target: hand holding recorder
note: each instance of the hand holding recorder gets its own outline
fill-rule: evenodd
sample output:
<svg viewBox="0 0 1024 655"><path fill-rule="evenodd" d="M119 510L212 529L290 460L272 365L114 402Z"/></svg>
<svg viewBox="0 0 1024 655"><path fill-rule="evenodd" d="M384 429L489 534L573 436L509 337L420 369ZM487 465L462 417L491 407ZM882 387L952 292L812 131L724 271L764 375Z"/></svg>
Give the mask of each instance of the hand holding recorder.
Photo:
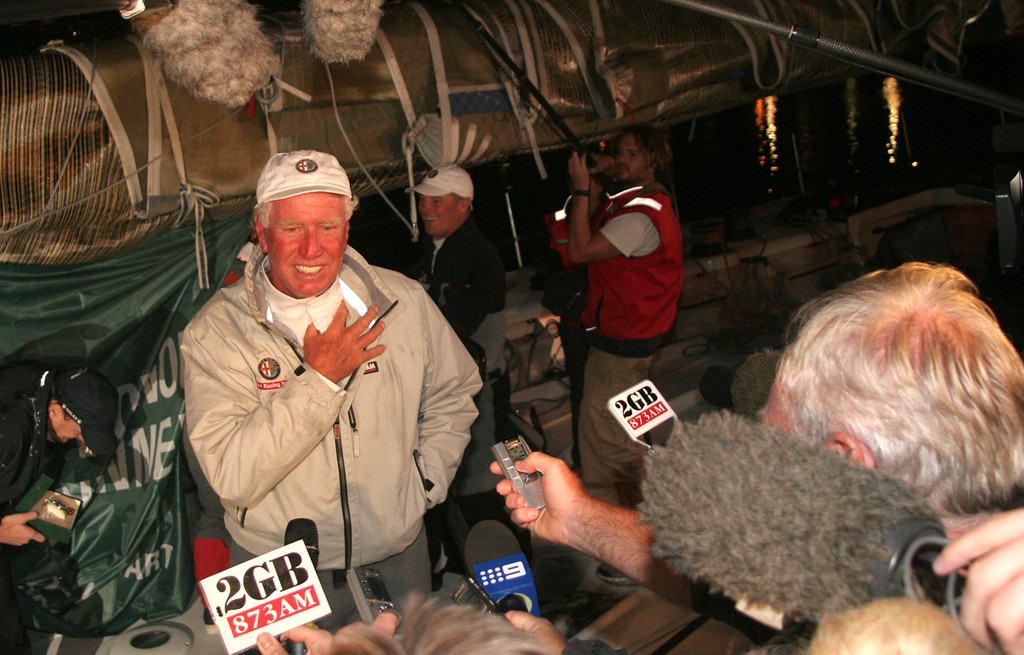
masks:
<svg viewBox="0 0 1024 655"><path fill-rule="evenodd" d="M496 487L499 494L505 496L506 507L511 510L512 519L518 525L549 541L575 546L572 540L573 534L580 532L579 521L588 503L597 502L586 494L579 479L561 460L542 453L535 452L516 462L516 467L521 473L532 474L540 473L539 483L544 499L545 506L542 510L528 505L527 498L517 491L512 482L507 479L501 480ZM501 464L493 461L490 471L499 475L506 474Z"/></svg>

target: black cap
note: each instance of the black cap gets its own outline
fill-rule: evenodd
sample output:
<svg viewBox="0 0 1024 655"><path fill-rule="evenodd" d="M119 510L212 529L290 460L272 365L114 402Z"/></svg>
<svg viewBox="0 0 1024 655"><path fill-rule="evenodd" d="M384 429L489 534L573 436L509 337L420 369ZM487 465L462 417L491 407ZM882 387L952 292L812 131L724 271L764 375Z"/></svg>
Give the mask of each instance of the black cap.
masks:
<svg viewBox="0 0 1024 655"><path fill-rule="evenodd" d="M114 430L114 424L118 406L118 399L116 391L109 381L101 374L88 368L79 368L59 373L56 379L54 398L63 408L72 419L80 425L85 445L95 456L106 456L115 452L118 442Z"/></svg>

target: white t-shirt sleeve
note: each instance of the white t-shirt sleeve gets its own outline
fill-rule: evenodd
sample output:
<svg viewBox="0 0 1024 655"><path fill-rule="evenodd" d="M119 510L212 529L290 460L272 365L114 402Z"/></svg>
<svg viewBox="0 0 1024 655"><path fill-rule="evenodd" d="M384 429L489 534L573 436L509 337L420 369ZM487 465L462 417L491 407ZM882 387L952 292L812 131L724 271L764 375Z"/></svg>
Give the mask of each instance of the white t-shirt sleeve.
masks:
<svg viewBox="0 0 1024 655"><path fill-rule="evenodd" d="M600 228L600 232L626 257L642 257L654 251L661 243L660 235L650 218L646 214L639 212L630 212L616 217Z"/></svg>

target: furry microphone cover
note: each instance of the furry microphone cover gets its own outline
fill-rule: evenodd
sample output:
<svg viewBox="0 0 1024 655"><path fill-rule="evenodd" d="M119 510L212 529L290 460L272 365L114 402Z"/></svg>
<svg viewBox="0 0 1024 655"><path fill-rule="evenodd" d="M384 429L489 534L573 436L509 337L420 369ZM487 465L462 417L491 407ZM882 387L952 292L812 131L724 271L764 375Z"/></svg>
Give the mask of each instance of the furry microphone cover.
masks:
<svg viewBox="0 0 1024 655"><path fill-rule="evenodd" d="M733 402L733 411L743 416L754 418L767 403L776 374L782 353L778 350L772 349L764 349L750 355L736 371L731 384L731 395Z"/></svg>
<svg viewBox="0 0 1024 655"><path fill-rule="evenodd" d="M145 12L133 21L133 29L142 35L144 45L158 59L167 77L200 99L231 107L243 106L253 93L267 84L277 62L271 41L262 31L256 17L257 7L242 0L180 0L177 5L152 12Z"/></svg>
<svg viewBox="0 0 1024 655"><path fill-rule="evenodd" d="M875 567L890 560L885 541L887 532L905 519L918 518L942 525L925 501L900 482L854 465L824 450L814 449L780 432L728 412L704 415L697 423L678 423L666 446L655 450L649 460L643 487L642 515L655 533L654 553L691 578L704 580L731 597L769 605L794 620L818 620L825 613L841 611L871 601L869 587Z"/></svg>
<svg viewBox="0 0 1024 655"><path fill-rule="evenodd" d="M366 55L374 43L382 12L381 8L382 0L304 0L301 11L303 17L305 34L314 56L328 63L344 63L360 60Z"/></svg>

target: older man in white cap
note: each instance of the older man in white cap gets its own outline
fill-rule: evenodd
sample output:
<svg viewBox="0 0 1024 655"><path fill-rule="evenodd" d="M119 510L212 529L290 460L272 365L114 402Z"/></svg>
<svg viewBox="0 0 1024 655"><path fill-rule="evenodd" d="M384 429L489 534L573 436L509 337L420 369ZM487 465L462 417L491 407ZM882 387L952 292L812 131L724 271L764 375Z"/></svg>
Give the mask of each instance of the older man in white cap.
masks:
<svg viewBox="0 0 1024 655"><path fill-rule="evenodd" d="M257 181L256 230L261 248L248 263L243 281L216 294L186 327L182 345L189 438L204 473L224 505L234 564L283 545L290 520L311 519L320 535L318 572L335 614L323 627L335 628L357 617L344 572L352 567L371 564L382 573L392 596L400 603L410 591L429 591L429 570L422 518L426 509L443 500L469 438L469 427L477 414L472 398L481 385L476 365L422 287L400 274L371 266L347 244L350 217L357 203L344 170L333 156L313 150L274 155Z"/></svg>
<svg viewBox="0 0 1024 655"><path fill-rule="evenodd" d="M482 519L497 519L511 524L500 497L493 493L494 480L487 467L493 458L490 448L503 433L509 408L510 386L504 359L504 348L507 324L504 310L506 289L505 270L497 248L481 232L473 215L474 186L470 175L458 165L448 165L429 172L421 182L407 190L417 194L419 212L426 232L431 238L425 253L413 274L425 287L455 331L478 359L485 382L477 402L480 413L471 430L472 437L452 487L453 493L469 527ZM437 559L436 547L432 553Z"/></svg>

